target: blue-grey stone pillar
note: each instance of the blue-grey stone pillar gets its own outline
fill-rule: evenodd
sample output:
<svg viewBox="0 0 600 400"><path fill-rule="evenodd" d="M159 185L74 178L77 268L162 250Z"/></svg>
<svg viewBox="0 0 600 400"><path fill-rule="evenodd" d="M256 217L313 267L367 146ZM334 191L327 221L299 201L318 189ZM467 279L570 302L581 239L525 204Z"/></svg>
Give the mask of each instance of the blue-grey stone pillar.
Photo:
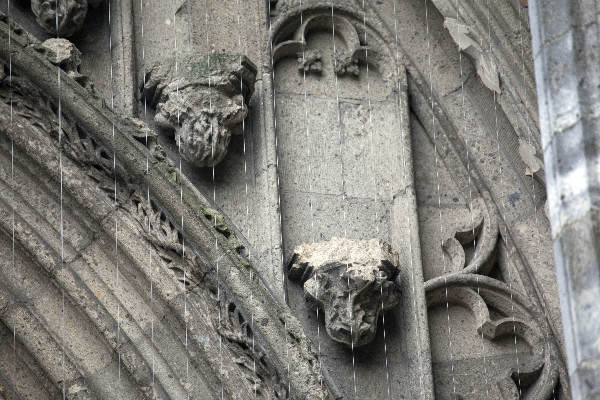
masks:
<svg viewBox="0 0 600 400"><path fill-rule="evenodd" d="M529 5L539 109L549 205L562 313L562 318L572 395L574 399L600 399L600 29L600 0L530 0Z"/></svg>

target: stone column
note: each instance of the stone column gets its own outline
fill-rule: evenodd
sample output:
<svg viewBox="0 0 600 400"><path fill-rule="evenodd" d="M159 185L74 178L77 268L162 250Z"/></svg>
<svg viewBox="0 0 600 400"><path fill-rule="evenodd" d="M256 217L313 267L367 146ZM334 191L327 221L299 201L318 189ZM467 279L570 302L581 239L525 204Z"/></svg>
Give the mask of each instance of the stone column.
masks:
<svg viewBox="0 0 600 400"><path fill-rule="evenodd" d="M573 399L600 399L600 44L598 11L600 0L536 0L529 2L536 79L549 204L549 216L551 221L569 374Z"/></svg>

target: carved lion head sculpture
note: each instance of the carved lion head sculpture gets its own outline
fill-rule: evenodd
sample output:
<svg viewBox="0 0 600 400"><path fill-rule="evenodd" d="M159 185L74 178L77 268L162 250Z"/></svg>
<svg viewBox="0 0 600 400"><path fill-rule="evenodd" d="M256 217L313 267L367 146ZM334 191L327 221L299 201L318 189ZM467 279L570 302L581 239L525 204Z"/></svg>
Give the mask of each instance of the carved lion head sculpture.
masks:
<svg viewBox="0 0 600 400"><path fill-rule="evenodd" d="M324 311L327 334L334 340L347 345L361 346L369 343L375 338L379 315L383 312L397 305L399 301L399 289L394 281L398 274L398 256L387 243L375 239L367 240L357 240L334 238L330 240L311 244L304 244L296 247L289 269L289 278L303 282L306 299Z"/></svg>
<svg viewBox="0 0 600 400"><path fill-rule="evenodd" d="M187 161L199 167L209 167L218 164L226 155L232 135L241 133L241 125L247 114L247 103L253 92L256 73L256 68L246 57L226 54L211 54L203 57L191 54L178 57L177 64L173 58L167 59L153 66L147 74L145 89L147 95L156 109L155 120L159 127L174 131L176 140L180 145L181 156Z"/></svg>
<svg viewBox="0 0 600 400"><path fill-rule="evenodd" d="M58 34L62 37L69 37L79 30L83 25L89 6L96 6L102 2L102 0L31 0L31 8L36 18L37 23L45 30L49 33L56 34L57 32L56 19L57 7L58 5Z"/></svg>

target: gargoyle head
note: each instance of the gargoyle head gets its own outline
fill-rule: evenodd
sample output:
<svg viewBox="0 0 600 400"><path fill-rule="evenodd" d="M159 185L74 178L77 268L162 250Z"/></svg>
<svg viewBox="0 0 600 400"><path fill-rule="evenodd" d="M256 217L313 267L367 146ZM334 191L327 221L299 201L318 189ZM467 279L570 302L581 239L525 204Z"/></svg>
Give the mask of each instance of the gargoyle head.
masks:
<svg viewBox="0 0 600 400"><path fill-rule="evenodd" d="M256 72L256 67L246 58L238 55L212 54L205 57L186 55L178 59L176 68L174 59L169 59L154 66L147 75L145 90L156 109L155 120L160 127L174 131L176 140L180 145L181 156L187 161L199 167L207 167L216 165L225 157L232 135L240 133L241 124L248 112L247 103L253 91Z"/></svg>
<svg viewBox="0 0 600 400"><path fill-rule="evenodd" d="M57 29L56 22L56 14L58 11L58 34L62 37L68 37L72 35L82 27L90 5L95 7L103 0L31 0L31 8L39 25L49 33L56 34Z"/></svg>
<svg viewBox="0 0 600 400"><path fill-rule="evenodd" d="M327 334L334 340L347 345L361 346L370 343L375 337L379 314L396 306L399 301L399 290L394 281L398 273L398 257L388 244L375 239L369 240L356 240L333 238L328 241L302 245L296 248L289 271L290 278L304 281L304 290L307 301L311 302L324 311Z"/></svg>

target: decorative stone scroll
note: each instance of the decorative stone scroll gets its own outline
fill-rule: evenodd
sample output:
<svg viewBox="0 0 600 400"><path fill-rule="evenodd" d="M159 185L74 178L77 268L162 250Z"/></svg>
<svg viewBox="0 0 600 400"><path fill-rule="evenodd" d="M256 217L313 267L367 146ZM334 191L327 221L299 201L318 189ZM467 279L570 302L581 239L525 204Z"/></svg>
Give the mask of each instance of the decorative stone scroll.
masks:
<svg viewBox="0 0 600 400"><path fill-rule="evenodd" d="M471 221L455 228L453 234L442 241L442 250L448 255L452 272L432 279L425 283L426 295L428 308L456 306L469 310L474 319L476 332L484 343L482 351L489 351L489 347L509 338L511 361L501 366L499 361L491 375L466 387L460 385L453 400L468 400L486 397L508 399L550 399L557 387L560 367L558 348L538 308L509 282L513 279L507 269L512 267L500 253L507 242L499 239L503 237L495 213L491 208L491 196L483 191L483 196L473 199L471 206ZM527 350L516 350L517 343L524 343ZM504 266L498 265L500 258ZM517 352L517 357L511 356Z"/></svg>
<svg viewBox="0 0 600 400"><path fill-rule="evenodd" d="M519 352L519 362L507 367L504 371L498 365L493 377L476 383L470 388L455 396L454 399L471 400L483 398L541 400L551 399L557 383L559 372L558 349L550 339L540 316L533 305L523 296L504 283L492 278L475 274L456 274L447 277L445 281L437 280L427 285L427 297L428 307L442 306L446 303L463 307L471 312L475 320L477 333L487 342L497 342L508 337L513 339L509 343L524 342L530 350L526 352Z"/></svg>
<svg viewBox="0 0 600 400"><path fill-rule="evenodd" d="M388 244L376 239L360 240L333 238L328 241L301 245L296 248L289 267L289 277L304 284L304 290L307 300L324 310L327 334L335 341L356 347L370 343L375 337L378 319L381 313L394 307L399 303L399 289L394 281L398 273L398 256Z"/></svg>
<svg viewBox="0 0 600 400"><path fill-rule="evenodd" d="M147 74L144 90L156 109L155 121L161 128L174 131L176 141L181 143L181 156L187 161L199 167L211 167L221 162L227 153L232 134L241 134L241 125L248 112L247 104L253 92L257 68L246 57L227 54L213 54L202 57L189 54L177 58L169 58L153 66Z"/></svg>

